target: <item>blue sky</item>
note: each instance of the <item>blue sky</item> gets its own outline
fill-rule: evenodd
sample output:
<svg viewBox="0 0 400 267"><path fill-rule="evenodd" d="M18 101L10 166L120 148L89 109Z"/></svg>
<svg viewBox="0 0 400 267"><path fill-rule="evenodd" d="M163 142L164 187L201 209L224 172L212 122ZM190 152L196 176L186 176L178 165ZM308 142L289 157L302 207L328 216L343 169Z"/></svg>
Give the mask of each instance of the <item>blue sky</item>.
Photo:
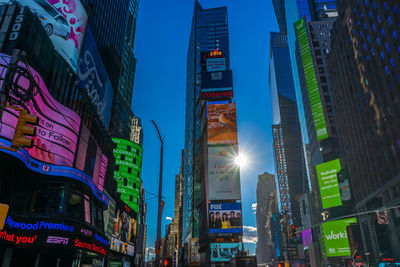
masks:
<svg viewBox="0 0 400 267"><path fill-rule="evenodd" d="M142 177L145 190L154 194L158 193L158 186L160 141L150 120L155 120L165 137L164 146L163 193L166 203L164 208L162 224L162 235L164 235L165 224L171 222L165 218L173 216L175 174L179 173L180 161L180 152L184 147L186 75L186 61L189 37L193 11L194 0L165 1L161 0L142 0L139 9L135 46L137 65L133 98L133 112L141 118L144 130L144 153ZM230 43L230 56L234 82L234 100L237 104L239 145L241 153L247 155L249 163L247 167L241 169L241 182L245 238L245 248L255 253L256 219L252 206L256 201L257 176L265 172L274 173L271 128L272 120L268 79L269 33L278 29L271 1L265 0L244 1L240 0L200 0L200 4L205 8L228 6L228 12ZM154 247L157 221L157 199L146 193L148 206L147 221L147 247Z"/></svg>

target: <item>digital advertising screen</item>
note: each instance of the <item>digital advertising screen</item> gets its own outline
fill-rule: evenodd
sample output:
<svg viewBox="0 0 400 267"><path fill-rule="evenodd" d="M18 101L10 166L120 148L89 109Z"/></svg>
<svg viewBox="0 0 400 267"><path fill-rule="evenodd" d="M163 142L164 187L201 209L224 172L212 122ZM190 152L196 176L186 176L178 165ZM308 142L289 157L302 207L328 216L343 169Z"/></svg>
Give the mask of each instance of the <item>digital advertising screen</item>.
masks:
<svg viewBox="0 0 400 267"><path fill-rule="evenodd" d="M240 251L242 251L243 247L242 243L211 243L210 246L211 253L210 261L213 262L229 262L231 258L235 257Z"/></svg>
<svg viewBox="0 0 400 267"><path fill-rule="evenodd" d="M221 57L206 58L206 68L207 72L220 71L225 71L226 69L226 64L225 57L221 56Z"/></svg>
<svg viewBox="0 0 400 267"><path fill-rule="evenodd" d="M207 132L208 144L238 144L237 125L237 120L236 103L229 103L227 104L207 104Z"/></svg>
<svg viewBox="0 0 400 267"><path fill-rule="evenodd" d="M225 71L203 72L201 76L201 90L202 92L223 91L232 91L233 89L232 71L231 70L227 70Z"/></svg>
<svg viewBox="0 0 400 267"><path fill-rule="evenodd" d="M0 0L0 4L9 4L15 2L24 7L28 7L38 17L55 48L60 54L69 64L76 73L79 54L83 40L87 21L87 15L83 6L79 0L71 0L67 1L61 0L16 0L12 1L8 0Z"/></svg>
<svg viewBox="0 0 400 267"><path fill-rule="evenodd" d="M1 150L4 152L20 159L30 169L45 174L58 176L69 177L80 181L88 185L96 196L105 203L108 204L108 198L102 193L105 173L108 161L102 154L98 147L93 148L92 150L98 151L98 162L93 165L94 169L77 168L74 164L75 157L77 156L77 145L80 139L81 118L74 111L64 106L55 100L50 94L42 78L33 68L29 67L29 70L32 75L34 81L30 81L27 76L20 76L16 83L21 89L21 91L28 91L28 88L33 88L34 93L32 97L26 101L21 101L23 104L22 108L28 110L30 114L38 116L39 120L38 125L35 126L36 130L36 134L33 138L33 146L30 148L25 147L15 152L7 150ZM10 147L18 120L19 112L11 108L6 108L2 114L0 128L0 146ZM4 79L7 67L11 57L4 54L0 54L0 69L1 77L0 86L2 86ZM13 91L10 91L9 100L20 101L21 97L14 95ZM23 63L18 63L21 67L26 68ZM83 157L81 163L86 163ZM96 183L92 180L95 176Z"/></svg>
<svg viewBox="0 0 400 267"><path fill-rule="evenodd" d="M241 207L241 203L209 203L209 211L208 215L209 221L209 231L211 234L226 233L242 233L242 224Z"/></svg>
<svg viewBox="0 0 400 267"><path fill-rule="evenodd" d="M143 151L142 147L140 145L128 140L116 138L112 138L112 141L116 144L116 148L114 148L113 152L115 159L115 163L114 178L117 182L117 192L121 194L121 199L131 208L138 214L139 193L141 181L141 171Z"/></svg>
<svg viewBox="0 0 400 267"><path fill-rule="evenodd" d="M237 154L237 148L233 146L223 146L219 147L208 147L208 194L209 200L237 200L241 199L240 182L240 175L238 166L234 162L235 157Z"/></svg>
<svg viewBox="0 0 400 267"><path fill-rule="evenodd" d="M310 41L308 37L307 26L306 18L302 18L294 23L295 29L296 34L299 45L300 53L304 71L308 94L310 102L311 110L314 122L314 125L318 141L324 140L329 137L320 95L318 84L318 80L316 74L313 58L311 52L311 47Z"/></svg>
<svg viewBox="0 0 400 267"><path fill-rule="evenodd" d="M316 170L318 178L320 192L322 204L324 209L334 207L341 206L342 202L339 185L338 183L337 174L341 169L340 160L336 159L331 161L316 165Z"/></svg>
<svg viewBox="0 0 400 267"><path fill-rule="evenodd" d="M354 217L352 218L327 222L322 224L322 231L323 239L325 250L326 257L351 256L349 241L347 233L347 226L351 224L357 223L357 219Z"/></svg>
<svg viewBox="0 0 400 267"><path fill-rule="evenodd" d="M125 211L121 209L116 209L114 220L114 225L112 237L110 247L113 250L130 256L134 256L134 245L136 237L137 222L136 219L131 216Z"/></svg>
<svg viewBox="0 0 400 267"><path fill-rule="evenodd" d="M312 232L311 228L309 229L305 229L307 230L302 231L302 237L303 247L304 249L308 249L309 246L312 242Z"/></svg>
<svg viewBox="0 0 400 267"><path fill-rule="evenodd" d="M100 119L105 128L108 129L110 120L114 91L101 58L95 41L89 25L87 25L83 44L80 56L77 74L77 86L81 88L86 92Z"/></svg>

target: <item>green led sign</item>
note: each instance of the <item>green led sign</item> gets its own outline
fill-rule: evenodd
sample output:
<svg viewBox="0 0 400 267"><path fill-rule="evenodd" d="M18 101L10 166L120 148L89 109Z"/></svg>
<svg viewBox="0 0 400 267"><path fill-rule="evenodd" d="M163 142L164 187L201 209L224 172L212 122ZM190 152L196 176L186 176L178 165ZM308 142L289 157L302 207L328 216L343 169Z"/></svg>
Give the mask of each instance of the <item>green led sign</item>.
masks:
<svg viewBox="0 0 400 267"><path fill-rule="evenodd" d="M116 144L116 148L114 148L113 152L115 159L115 163L114 178L117 182L117 192L121 194L121 200L124 202L138 214L139 192L141 181L141 168L142 162L143 150L141 146L131 141L123 139L116 138L112 138L112 141Z"/></svg>
<svg viewBox="0 0 400 267"><path fill-rule="evenodd" d="M328 138L327 128L321 101L317 78L316 76L314 62L311 53L311 45L308 36L306 26L306 22L305 18L301 18L301 19L294 23L297 39L298 40L301 58L304 71L307 88L309 97L314 124L318 141Z"/></svg>
<svg viewBox="0 0 400 267"><path fill-rule="evenodd" d="M322 231L323 239L325 250L321 250L323 251L326 257L334 257L347 256L351 256L350 246L347 234L347 228L350 224L357 223L357 219L354 217L352 218L327 222L322 224Z"/></svg>
<svg viewBox="0 0 400 267"><path fill-rule="evenodd" d="M339 158L328 162L316 165L316 171L317 173L320 192L322 203L323 208L325 209L342 205L341 195L340 194L340 190L337 178L337 174L341 169Z"/></svg>

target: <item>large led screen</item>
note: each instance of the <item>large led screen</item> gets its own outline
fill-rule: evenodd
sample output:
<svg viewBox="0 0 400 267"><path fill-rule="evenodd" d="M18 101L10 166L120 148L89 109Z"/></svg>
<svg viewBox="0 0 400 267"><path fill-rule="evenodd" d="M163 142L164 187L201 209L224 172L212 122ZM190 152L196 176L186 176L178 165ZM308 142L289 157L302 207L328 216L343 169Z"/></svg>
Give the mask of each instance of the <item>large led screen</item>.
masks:
<svg viewBox="0 0 400 267"><path fill-rule="evenodd" d="M126 212L120 209L116 209L116 211L114 219L114 223L113 232L112 236L110 249L125 254L132 256L134 255L134 244L136 237L137 222L135 218L133 218Z"/></svg>
<svg viewBox="0 0 400 267"><path fill-rule="evenodd" d="M131 208L138 214L139 191L141 182L141 176L142 156L143 150L141 146L131 141L123 139L113 138L112 137L112 141L117 145L113 152L115 159L115 163L114 178L117 182L117 192L121 194L121 199Z"/></svg>
<svg viewBox="0 0 400 267"><path fill-rule="evenodd" d="M78 67L77 76L77 86L81 88L86 92L100 119L107 130L109 126L113 96L114 92L101 58L89 25L87 25Z"/></svg>
<svg viewBox="0 0 400 267"><path fill-rule="evenodd" d="M236 103L229 103L227 104L211 104L207 105L207 132L208 144L238 144L237 127L237 120Z"/></svg>
<svg viewBox="0 0 400 267"><path fill-rule="evenodd" d="M234 162L235 157L237 154L237 149L233 146L224 146L220 147L208 147L208 192L209 200L236 200L241 199L240 188L240 178L239 169Z"/></svg>
<svg viewBox="0 0 400 267"><path fill-rule="evenodd" d="M207 72L220 71L224 71L226 70L226 66L225 57L221 56L221 57L206 58L206 68Z"/></svg>
<svg viewBox="0 0 400 267"><path fill-rule="evenodd" d="M87 15L84 8L79 0L71 0L67 1L63 0L16 0L12 1L8 0L0 0L0 4L11 4L12 2L16 2L22 6L29 7L32 13L36 14L52 42L55 48L70 65L76 73L77 63L87 21Z"/></svg>
<svg viewBox="0 0 400 267"><path fill-rule="evenodd" d="M307 31L306 26L306 22L305 18L301 18L301 19L294 23L295 29L300 51L301 59L304 71L305 77L311 108L314 124L315 129L318 141L328 138L327 126L326 123L323 109L320 96L313 58L311 54L311 45L309 40Z"/></svg>
<svg viewBox="0 0 400 267"><path fill-rule="evenodd" d="M322 224L322 231L323 239L325 246L325 252L327 257L351 256L350 246L347 234L347 226L354 223L357 223L357 219L354 217L352 218L327 222Z"/></svg>
<svg viewBox="0 0 400 267"><path fill-rule="evenodd" d="M210 203L209 206L209 216L208 214L209 222L209 232L213 234L224 233L242 233L242 224L241 207L241 203Z"/></svg>
<svg viewBox="0 0 400 267"><path fill-rule="evenodd" d="M36 127L36 135L32 138L34 142L32 148L22 148L15 152L7 150L1 150L23 161L28 168L37 172L49 175L68 177L78 180L88 185L96 196L105 203L108 204L108 198L102 193L105 173L107 166L108 160L97 147L90 149L96 151L97 155L91 165L86 157L80 157L80 163L95 167L93 168L78 168L74 163L77 155L81 155L77 151L77 143L82 141L82 138L78 138L81 125L80 117L72 110L58 103L50 94L40 75L33 68L29 67L29 71L32 75L35 82L29 80L27 75L21 75L15 83L20 87L21 91L27 91L30 86L33 90L33 96L26 101L22 101L22 107L28 110L30 114L39 116L39 122ZM0 126L0 146L10 147L15 131L16 126L18 119L18 111L7 107L2 114ZM11 57L0 53L0 86L3 86L3 82L8 64ZM15 95L11 90L8 101L20 101L21 97ZM27 68L24 64L20 63L20 67ZM94 182L92 177L94 177L96 182Z"/></svg>
<svg viewBox="0 0 400 267"><path fill-rule="evenodd" d="M211 253L209 254L211 255L210 260L212 262L229 262L231 258L236 256L241 250L242 252L242 243L211 243L210 246Z"/></svg>
<svg viewBox="0 0 400 267"><path fill-rule="evenodd" d="M340 190L337 178L337 174L341 169L340 160L336 159L331 161L316 165L316 170L318 178L320 192L322 204L324 209L343 205L340 193Z"/></svg>

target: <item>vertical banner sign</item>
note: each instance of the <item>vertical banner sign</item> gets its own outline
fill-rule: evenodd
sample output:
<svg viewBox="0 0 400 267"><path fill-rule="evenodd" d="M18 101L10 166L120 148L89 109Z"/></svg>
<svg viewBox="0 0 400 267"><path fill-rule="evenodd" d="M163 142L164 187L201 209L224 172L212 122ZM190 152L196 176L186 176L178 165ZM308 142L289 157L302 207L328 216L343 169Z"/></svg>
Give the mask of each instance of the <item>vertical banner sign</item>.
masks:
<svg viewBox="0 0 400 267"><path fill-rule="evenodd" d="M236 103L231 103L229 104L213 104L207 105L207 132L208 144L238 144L237 127L237 120Z"/></svg>
<svg viewBox="0 0 400 267"><path fill-rule="evenodd" d="M306 26L306 22L305 18L301 18L301 19L294 23L295 29L300 51L300 53L304 71L307 88L309 97L314 124L318 141L328 138L328 133L320 96L313 58L311 54L311 44L309 40L307 31Z"/></svg>
<svg viewBox="0 0 400 267"><path fill-rule="evenodd" d="M235 147L231 146L226 146L222 147L208 147L208 184L209 200L234 200L241 199L240 188L240 183L239 168L235 165L234 161L235 155L237 155Z"/></svg>
<svg viewBox="0 0 400 267"><path fill-rule="evenodd" d="M350 224L357 223L357 219L354 217L352 218L327 222L322 224L322 232L325 249L326 258L327 257L351 256L349 241L347 233L347 228Z"/></svg>
<svg viewBox="0 0 400 267"><path fill-rule="evenodd" d="M88 24L86 31L81 53L77 74L77 79L76 81L77 85L85 91L96 111L99 116L100 120L107 130L108 128L110 119L113 96L114 92L104 66L89 25Z"/></svg>
<svg viewBox="0 0 400 267"><path fill-rule="evenodd" d="M342 201L338 182L337 178L337 174L341 169L339 158L328 162L316 165L316 170L318 178L319 186L323 208L325 209L342 205Z"/></svg>
<svg viewBox="0 0 400 267"><path fill-rule="evenodd" d="M143 150L139 145L131 141L123 139L116 138L112 138L112 141L117 145L113 152L115 159L115 163L114 178L117 182L117 192L121 194L121 200L124 202L138 214L138 206L139 192L141 180L140 178L142 157Z"/></svg>

